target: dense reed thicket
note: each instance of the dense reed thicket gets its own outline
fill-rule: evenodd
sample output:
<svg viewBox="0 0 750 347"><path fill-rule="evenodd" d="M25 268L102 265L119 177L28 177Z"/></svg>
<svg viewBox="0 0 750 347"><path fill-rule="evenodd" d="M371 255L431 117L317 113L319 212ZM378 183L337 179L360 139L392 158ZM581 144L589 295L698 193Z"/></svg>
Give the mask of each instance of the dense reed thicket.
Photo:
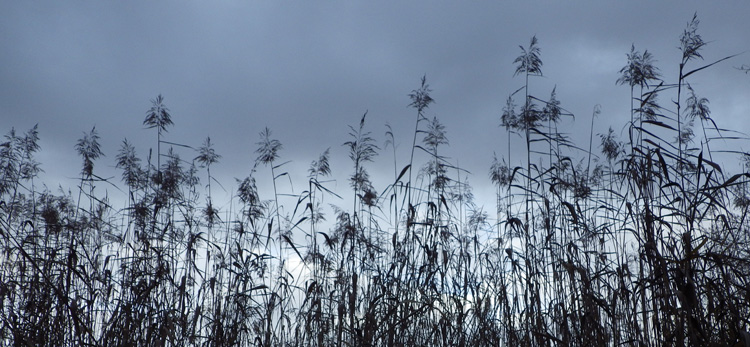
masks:
<svg viewBox="0 0 750 347"><path fill-rule="evenodd" d="M37 128L22 133L8 132L0 148L0 312L2 345L71 345L448 346L657 346L750 345L750 153L731 152L733 142L747 139L714 123L707 102L690 84L690 78L717 62L701 63L705 42L697 32L698 20L694 17L681 36L678 80L664 81L650 53L632 48L616 82L628 88L632 106L625 140L618 140L613 132L593 134L593 119L587 143L577 144L558 131L557 122L570 115L552 89L550 97L532 94L529 87L544 70L540 47L535 36L513 64L522 81L502 111L500 136L520 136L524 142L490 164L488 184L496 186L497 211L491 215L474 205L465 173L441 154L448 142L443 124L428 113L433 102L426 79L408 95L415 119L409 162L393 161L392 184L375 188L366 169L397 140L389 130L385 147L380 148L363 115L351 129L346 146L349 155L348 192L332 191L328 150L312 162L307 173L284 171L282 145L267 128L260 135L253 172L235 182L230 211L218 211L213 199L211 169L222 163L209 138L194 153L182 147L167 149L163 137L174 121L161 96L153 100L143 124L157 131L156 157L140 158L126 139L115 157L128 198L124 206L116 206L96 186L115 184L96 175L102 153L95 128L74 144L83 164L76 190L56 193L40 188ZM306 182L294 205L284 207L276 181ZM726 173L715 156L743 159L745 172ZM339 195L351 204L326 213L329 200ZM299 259L303 270L293 272L290 259ZM258 179L273 185L259 191ZM577 116L587 129L589 116Z"/></svg>

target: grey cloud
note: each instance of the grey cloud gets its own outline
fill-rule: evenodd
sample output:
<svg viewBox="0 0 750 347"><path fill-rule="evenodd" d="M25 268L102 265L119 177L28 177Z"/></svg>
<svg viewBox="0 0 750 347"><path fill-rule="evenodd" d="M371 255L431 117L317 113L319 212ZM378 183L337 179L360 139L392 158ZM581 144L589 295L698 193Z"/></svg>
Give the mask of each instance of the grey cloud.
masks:
<svg viewBox="0 0 750 347"><path fill-rule="evenodd" d="M23 131L38 122L48 161L43 163L48 175L71 176L78 171L72 143L95 124L102 135L105 155L99 167L111 167L121 139L128 136L143 155L155 144L155 135L141 126L150 99L162 92L174 116L175 126L168 133L168 140L197 146L210 135L224 158L220 165L225 179L243 176L250 166L259 130L268 125L285 145L284 155L304 167L328 146L341 158L338 167L348 171L342 143L347 140L347 124L354 124L367 109L370 130L382 142L385 122L395 127L402 152L410 139L414 118L407 95L426 73L437 102L427 114L439 117L446 126L451 146L445 153L474 173L473 182L482 183L493 151L504 152L505 136L498 122L505 97L523 83L513 76L513 60L534 33L540 38L545 77L533 80L531 91L545 98L555 85L562 105L579 116L578 125L589 119L594 104L602 104L604 118L597 122L597 133L612 125L620 128L627 113L628 91L614 82L631 44L653 52L666 78L675 78L678 36L695 10L702 20L701 31L708 42L706 60L747 50L750 25L741 15L748 12L745 4L718 6L701 2L621 2L617 3L523 2L472 3L456 2L299 3L255 2L49 2L6 2L1 5L3 53L0 58L0 113L6 133L12 126ZM728 63L695 80L696 88L712 101L712 110L731 123L748 107L735 101L747 95L747 76L737 73ZM748 61L742 56L733 65Z"/></svg>

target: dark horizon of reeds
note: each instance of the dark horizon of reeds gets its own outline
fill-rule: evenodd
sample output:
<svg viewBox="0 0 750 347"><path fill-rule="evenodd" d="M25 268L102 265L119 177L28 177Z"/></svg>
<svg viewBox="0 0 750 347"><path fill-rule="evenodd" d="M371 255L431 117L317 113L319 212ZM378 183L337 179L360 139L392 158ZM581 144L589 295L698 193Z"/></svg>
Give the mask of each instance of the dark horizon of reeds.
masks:
<svg viewBox="0 0 750 347"><path fill-rule="evenodd" d="M126 206L114 206L96 185L115 184L96 175L97 160L103 155L95 127L74 145L83 163L76 191L55 193L38 187L38 133L36 127L20 135L11 129L0 146L0 308L2 345L315 346L617 346L750 345L750 230L746 222L750 205L750 153L734 152L731 143L747 141L743 135L720 127L711 117L709 101L690 85L690 78L725 60L702 62L705 42L698 33L698 19L694 16L681 36L678 80L664 82L650 52L632 49L616 83L627 86L631 105L626 139L618 140L613 132L593 134L594 108L588 142L578 145L557 130L560 119L571 116L553 90L548 98L530 93L535 78L544 72L539 41L534 36L514 63L515 75L524 79L502 110L500 135L521 137L524 143L488 164L489 180L496 189L495 217L475 205L465 172L443 156L448 140L443 124L428 113L433 101L426 77L408 96L416 118L408 162L396 159L394 131L387 132L383 149L370 131L366 113L356 119L345 145L350 161L347 193L328 187L332 175L328 150L312 161L308 172L286 172L281 144L269 129L261 131L252 172L235 182L217 182L210 170L222 161L208 137L193 155L162 147L164 131L175 124L161 94L153 100L143 125L155 129L158 145L153 157L140 158L126 139L115 158L127 196ZM375 187L367 170L379 156L378 162L393 162L391 185ZM218 212L211 182L234 188L229 211ZM745 161L744 172L728 173L714 157L728 153ZM307 187L288 204L276 184L292 180ZM257 181L270 182L270 196L260 196ZM347 206L329 206L330 198L346 196ZM289 259L300 259L302 270L292 272ZM588 115L577 117L588 128Z"/></svg>

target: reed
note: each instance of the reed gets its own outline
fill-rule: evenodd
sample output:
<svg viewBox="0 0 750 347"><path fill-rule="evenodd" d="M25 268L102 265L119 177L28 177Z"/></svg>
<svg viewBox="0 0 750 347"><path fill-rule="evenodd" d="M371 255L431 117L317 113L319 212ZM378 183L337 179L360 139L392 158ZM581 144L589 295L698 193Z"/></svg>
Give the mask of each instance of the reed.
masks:
<svg viewBox="0 0 750 347"><path fill-rule="evenodd" d="M175 125L161 95L151 102L144 125L157 129L157 160L139 156L133 144L125 139L114 158L127 197L115 203L102 188L119 184L96 174L95 166L105 162L95 127L72 146L83 162L79 180L74 190L39 188L39 136L36 126L23 134L11 129L0 144L0 345L319 346L489 346L750 345L750 228L750 154L732 151L747 138L720 127L691 79L731 56L693 67L707 53L694 16L681 36L678 80L663 81L652 54L631 47L617 82L630 88L630 110L622 110L628 138L620 139L612 128L600 135L593 130L599 114L618 114L598 107L583 127L591 129L582 147L564 134L574 120L554 88L546 99L530 88L530 77L541 75L540 43L534 36L515 61L515 74L524 77L523 87L509 93L499 120L508 139L507 157L494 156L487 177L471 176L450 156L448 132L429 107L435 104L425 77L407 96L416 112L415 128L404 140L395 135L402 129L387 128L385 139L394 152L385 160L365 112L341 140L351 162L346 185L335 188L332 151L325 149L306 172L285 171L279 156L283 147L268 129L262 130L250 171L236 180L228 202L221 202L213 190L222 164L210 137L195 147L166 141L166 128ZM469 180L480 180L479 187L494 185L496 210L488 214L474 198ZM369 175L369 166L393 164L393 178L384 187ZM735 174L722 165L729 153L739 155L745 169ZM396 148L399 141L411 141L408 158L398 159ZM286 181L304 181L302 193L286 189ZM516 105L512 97L524 90L524 103ZM525 155L513 155L511 148L525 145ZM657 95L676 101L660 106Z"/></svg>

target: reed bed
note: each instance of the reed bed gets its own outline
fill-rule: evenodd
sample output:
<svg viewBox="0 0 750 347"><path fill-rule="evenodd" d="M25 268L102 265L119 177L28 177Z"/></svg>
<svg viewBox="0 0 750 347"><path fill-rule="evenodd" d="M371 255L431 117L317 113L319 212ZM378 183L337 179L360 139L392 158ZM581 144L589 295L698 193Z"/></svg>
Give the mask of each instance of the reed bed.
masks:
<svg viewBox="0 0 750 347"><path fill-rule="evenodd" d="M731 152L732 142L747 141L742 135L720 127L711 117L709 102L689 83L694 74L703 73L729 57L706 63L701 60L706 43L698 33L698 19L694 16L681 36L678 80L663 81L651 53L631 48L617 83L629 87L630 119L625 119L628 138L620 140L612 129L602 135L592 132L599 107L594 107L588 143L576 144L557 128L561 119L572 117L552 89L548 97L533 92L534 79L544 71L539 39L532 37L512 66L523 81L508 98L498 123L504 128L497 136L520 136L524 147L497 158L489 166L485 184L496 187L496 210L490 214L475 205L466 173L443 154L450 141L444 125L429 113L434 101L426 78L407 96L416 118L408 162L396 158L394 131L389 128L382 149L365 114L355 119L344 145L352 164L348 171L333 175L328 150L312 161L308 172L287 172L283 160L283 146L267 128L260 135L253 170L234 182L231 205L214 203L211 169L222 164L209 137L194 152L164 143L173 119L162 95L153 100L143 124L157 131L156 158L138 156L133 145L125 139L115 158L128 201L117 207L96 186L116 184L96 175L102 158L97 129L87 132L74 146L83 163L77 188L58 192L39 188L38 131L8 132L0 148L0 308L2 345L223 346L669 346L750 345L750 153ZM393 176L386 186L375 186L367 170L372 164L393 161ZM745 161L744 171L730 174L715 157L731 155ZM285 207L284 183L293 180L307 188ZM351 191L333 191L332 179L346 175ZM292 271L291 259L297 259L303 271ZM329 207L332 201L345 201L352 205ZM258 189L258 182L268 182L272 189ZM588 115L578 115L578 121L588 125ZM233 206L230 211L219 211L216 206Z"/></svg>

